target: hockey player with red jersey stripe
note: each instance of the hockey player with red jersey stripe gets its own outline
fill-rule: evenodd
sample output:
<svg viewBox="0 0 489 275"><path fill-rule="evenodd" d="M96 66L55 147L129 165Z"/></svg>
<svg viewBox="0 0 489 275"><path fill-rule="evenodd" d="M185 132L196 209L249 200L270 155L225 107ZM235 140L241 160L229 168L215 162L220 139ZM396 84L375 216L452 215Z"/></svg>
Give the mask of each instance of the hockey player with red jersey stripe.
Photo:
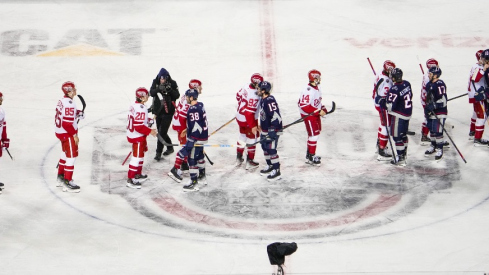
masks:
<svg viewBox="0 0 489 275"><path fill-rule="evenodd" d="M487 110L489 107L484 91L488 84L484 76L485 73L489 67L489 49L485 49L487 50L482 51L479 62L472 67L470 74L468 91L469 99L469 103L472 103L474 111L476 117L475 121L474 146L489 146L489 141L483 138L482 139L485 127L485 122L487 119Z"/></svg>
<svg viewBox="0 0 489 275"><path fill-rule="evenodd" d="M126 129L127 141L132 144L132 155L129 164L128 177L126 186L132 188L141 189L141 182L147 179L147 175L142 174L145 152L148 150L146 137L149 135L156 136L157 132L155 129L151 129L151 125L154 123L154 119L149 118L148 109L144 104L149 100L149 93L146 88L140 87L135 91L136 100L130 107L128 115L128 123Z"/></svg>
<svg viewBox="0 0 489 275"><path fill-rule="evenodd" d="M241 88L236 95L236 98L238 102L238 106L236 116L236 120L239 126L240 134L238 140L248 144L256 143L259 134L258 131L258 116L259 112L257 112L261 98L257 94L257 87L259 83L263 81L263 77L260 74L256 73L251 76L250 83ZM254 161L256 146L247 147L247 153L246 170L256 168L260 165ZM236 165L240 165L243 161L244 148L237 146L237 158Z"/></svg>
<svg viewBox="0 0 489 275"><path fill-rule="evenodd" d="M3 103L3 95L0 91L0 157L2 157L2 151L5 149L9 148L10 140L7 136L7 127L5 112L1 106ZM3 187L4 189L4 184L0 182L0 195L2 192Z"/></svg>
<svg viewBox="0 0 489 275"><path fill-rule="evenodd" d="M473 98L475 91L473 91L473 87L471 83L472 77L474 73L481 65L481 55L483 51L484 50L478 50L475 55L477 60L477 63L472 66L470 71L468 87L467 86L468 90L469 103L472 104L476 102ZM470 125L469 136L469 140L473 140L475 135L475 126L478 116L478 115L474 108L474 110L471 119ZM475 106L472 107L475 108Z"/></svg>
<svg viewBox="0 0 489 275"><path fill-rule="evenodd" d="M191 105L187 102L185 93L181 97L177 105L175 113L172 120L172 128L176 131L178 136L179 144L186 144L187 122L187 114L188 110ZM202 91L202 82L196 79L192 79L189 83L189 89L193 89L197 90L200 95ZM186 156L181 165L181 167L177 167L177 169L181 169L182 171L189 170L188 161Z"/></svg>
<svg viewBox="0 0 489 275"><path fill-rule="evenodd" d="M327 109L322 104L322 91L320 86L321 78L321 74L318 70L312 69L308 74L309 83L301 93L298 103L299 110L302 117L304 117L304 122L308 136L306 158L306 163L317 166L320 166L321 162L321 157L315 155L316 153L317 142L322 128L320 117L327 114Z"/></svg>
<svg viewBox="0 0 489 275"><path fill-rule="evenodd" d="M74 183L73 178L75 160L78 155L78 146L79 142L78 133L78 127L77 120L85 118L82 111L77 109L74 99L77 90L73 82L69 81L62 84L62 90L65 96L57 103L55 119L55 136L61 141L62 149L62 153L58 165L58 187L64 185L63 191L76 192L80 192L80 187Z"/></svg>
<svg viewBox="0 0 489 275"><path fill-rule="evenodd" d="M387 93L392 86L392 81L390 77L390 73L396 66L393 61L387 60L383 64L383 69L380 73L376 75L374 85L373 93L372 97L374 100L375 107L379 114L380 122L378 129L378 138L377 142L378 150L378 155L377 160L388 160L393 157L387 152L388 135L387 128L387 121L389 120L389 116L386 109L380 107L379 102L386 97Z"/></svg>

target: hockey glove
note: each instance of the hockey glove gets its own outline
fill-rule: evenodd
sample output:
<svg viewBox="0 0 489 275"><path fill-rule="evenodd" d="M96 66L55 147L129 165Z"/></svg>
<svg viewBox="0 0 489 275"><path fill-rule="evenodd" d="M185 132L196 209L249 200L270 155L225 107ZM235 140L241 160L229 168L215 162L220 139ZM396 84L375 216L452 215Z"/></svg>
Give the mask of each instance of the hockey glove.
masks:
<svg viewBox="0 0 489 275"><path fill-rule="evenodd" d="M9 148L9 144L10 140L8 139L4 139L3 141L2 139L2 143L1 147L5 148Z"/></svg>
<svg viewBox="0 0 489 275"><path fill-rule="evenodd" d="M486 99L486 96L484 87L480 87L476 92L474 96L474 99L478 102L483 100Z"/></svg>
<svg viewBox="0 0 489 275"><path fill-rule="evenodd" d="M385 110L387 108L386 105L387 105L386 103L386 99L384 98L380 98L378 101L379 106L383 109Z"/></svg>
<svg viewBox="0 0 489 275"><path fill-rule="evenodd" d="M154 119L150 118L148 118L148 127L151 128L154 123Z"/></svg>
<svg viewBox="0 0 489 275"><path fill-rule="evenodd" d="M77 115L76 115L78 120L83 119L85 118L84 113L83 111L79 110L77 110Z"/></svg>
<svg viewBox="0 0 489 275"><path fill-rule="evenodd" d="M274 128L269 128L268 131L268 138L272 140L276 140L278 137L277 133Z"/></svg>

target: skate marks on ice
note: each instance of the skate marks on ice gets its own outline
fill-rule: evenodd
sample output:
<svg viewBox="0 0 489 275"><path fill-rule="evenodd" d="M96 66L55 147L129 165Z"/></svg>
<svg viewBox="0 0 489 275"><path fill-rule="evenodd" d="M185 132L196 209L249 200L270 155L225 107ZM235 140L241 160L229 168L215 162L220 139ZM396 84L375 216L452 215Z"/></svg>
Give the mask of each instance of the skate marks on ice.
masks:
<svg viewBox="0 0 489 275"><path fill-rule="evenodd" d="M255 170L249 173L243 167L236 169L230 160L235 155L227 149L213 151L211 155L216 165L207 167L207 185L198 192L182 193L181 186L165 176L172 164L172 159L163 164L152 162L151 148L145 162L144 169L151 179L144 183L141 192L126 188L124 183L128 168L120 165L129 148L125 139L114 141L109 134L121 130L104 126L96 127L94 135L94 152L92 162L92 183L99 185L102 192L120 195L136 210L144 216L163 225L188 232L222 238L264 240L281 238L310 239L339 236L349 234L354 238L356 233L389 224L409 215L424 204L433 192L450 189L453 183L460 179L459 165L454 150L449 150L443 163L430 163L422 156L414 156L414 150L410 153L408 166L403 168L393 167L386 163L375 161L374 153L375 139L368 136L376 118L368 114L362 114L364 118L361 122L343 113L342 123L330 119L317 147L322 147L323 152L318 152L323 158L321 167L313 167L303 162L305 145L297 144L298 140L305 140L300 131L286 131L287 139L282 138L279 152L281 159L283 179L270 183ZM265 160L257 158L263 167ZM257 148L257 155L262 151ZM412 142L413 147L419 146Z"/></svg>

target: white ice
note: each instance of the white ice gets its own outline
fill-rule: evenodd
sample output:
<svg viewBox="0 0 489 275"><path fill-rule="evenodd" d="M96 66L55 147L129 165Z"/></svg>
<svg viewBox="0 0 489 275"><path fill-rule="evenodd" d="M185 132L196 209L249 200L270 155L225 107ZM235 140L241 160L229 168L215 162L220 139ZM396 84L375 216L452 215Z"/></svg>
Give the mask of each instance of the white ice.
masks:
<svg viewBox="0 0 489 275"><path fill-rule="evenodd" d="M467 138L472 110L466 97L450 101L447 130L466 160L466 165L452 145L441 162L424 157L425 147L420 145L420 128L423 114L419 100L421 73L419 66L429 58L436 58L440 63L450 98L466 92L469 70L476 61L475 51L489 47L486 0L330 1L188 1L0 1L0 90L3 94L13 161L4 153L0 161L0 180L6 186L0 197L0 274L270 274L276 270L268 261L266 246L273 242L297 242L299 249L284 262L287 274L482 274L489 271L489 190L486 167L489 148L475 148ZM301 90L307 82L307 72L314 68L322 71L323 102L328 108L334 100L338 110L322 120L323 131L318 144L318 155L323 157L321 167L309 167L303 161L306 149L306 134L302 123L291 127L281 136L279 150L283 179L271 184L256 173L234 168L235 148L205 148L215 165L207 164L208 184L197 193L183 194L181 186L166 176L174 161L174 155L158 163L153 160L156 140L148 136L149 147L144 168L150 178L139 191L125 187L127 168L120 165L130 149L125 136L125 117L137 87L149 85L161 67L167 68L184 93L189 79L201 79L204 89L200 99L206 107L211 132L235 116L235 92L257 71L274 84L274 92L286 124L300 117L296 104ZM410 127L417 134L410 139L408 167L398 168L374 160L378 120L371 98L374 78L366 57L372 60L375 70L380 71L383 60L392 59L404 72L404 78L413 85L415 110ZM59 86L67 80L74 81L87 102L86 117L80 124L80 155L76 161L74 179L83 189L79 194L64 193L55 186L56 164L62 149L54 135L54 108L62 93ZM237 124L233 122L211 137L209 144L235 144L238 136ZM257 148L257 161L264 164L261 148ZM172 139L176 143L176 132L170 131ZM98 56L90 48L103 52Z"/></svg>

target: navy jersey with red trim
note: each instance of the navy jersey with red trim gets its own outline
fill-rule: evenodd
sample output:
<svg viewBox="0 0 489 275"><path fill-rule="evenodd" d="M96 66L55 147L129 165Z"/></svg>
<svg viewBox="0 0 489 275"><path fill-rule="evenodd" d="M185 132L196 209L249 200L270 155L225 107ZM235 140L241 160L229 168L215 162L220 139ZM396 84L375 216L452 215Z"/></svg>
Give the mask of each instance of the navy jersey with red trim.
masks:
<svg viewBox="0 0 489 275"><path fill-rule="evenodd" d="M190 106L187 112L187 139L192 139L196 141L208 141L208 124L205 110L204 106L202 102L198 102L194 105Z"/></svg>
<svg viewBox="0 0 489 275"><path fill-rule="evenodd" d="M409 120L412 114L412 99L413 95L410 83L404 80L399 83L394 83L387 93L387 103L389 114L404 119Z"/></svg>
<svg viewBox="0 0 489 275"><path fill-rule="evenodd" d="M447 115L447 90L446 85L443 80L439 79L434 82L428 82L426 87L427 93L427 101L426 99L427 104L431 103L435 103L435 107L434 112L437 116L442 116L442 117Z"/></svg>
<svg viewBox="0 0 489 275"><path fill-rule="evenodd" d="M278 104L273 96L268 96L268 97L261 99L260 104L260 126L264 132L268 132L272 127L276 131L283 129L282 120Z"/></svg>

